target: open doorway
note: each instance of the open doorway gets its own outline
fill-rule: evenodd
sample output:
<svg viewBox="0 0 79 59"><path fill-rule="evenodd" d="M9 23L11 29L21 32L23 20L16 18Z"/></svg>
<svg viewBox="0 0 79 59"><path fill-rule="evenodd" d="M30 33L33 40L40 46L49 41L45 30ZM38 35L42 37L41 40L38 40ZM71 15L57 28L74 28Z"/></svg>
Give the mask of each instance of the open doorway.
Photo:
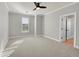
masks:
<svg viewBox="0 0 79 59"><path fill-rule="evenodd" d="M70 13L72 14L68 14L61 16L60 21L60 38L63 43L69 46L75 47L76 41L76 14L74 13Z"/></svg>

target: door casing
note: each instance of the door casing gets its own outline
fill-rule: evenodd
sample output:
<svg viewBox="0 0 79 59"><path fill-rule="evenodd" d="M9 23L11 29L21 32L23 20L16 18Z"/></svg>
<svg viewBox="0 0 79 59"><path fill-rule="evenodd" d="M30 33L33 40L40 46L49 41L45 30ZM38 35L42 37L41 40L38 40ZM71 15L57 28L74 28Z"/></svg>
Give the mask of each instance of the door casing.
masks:
<svg viewBox="0 0 79 59"><path fill-rule="evenodd" d="M76 12L72 12L74 13L70 13L62 15L58 18L60 18L59 23L59 39L62 43L63 40L61 38L61 31L62 33L61 28L61 21L62 17L72 15L74 15L74 46L76 49Z"/></svg>

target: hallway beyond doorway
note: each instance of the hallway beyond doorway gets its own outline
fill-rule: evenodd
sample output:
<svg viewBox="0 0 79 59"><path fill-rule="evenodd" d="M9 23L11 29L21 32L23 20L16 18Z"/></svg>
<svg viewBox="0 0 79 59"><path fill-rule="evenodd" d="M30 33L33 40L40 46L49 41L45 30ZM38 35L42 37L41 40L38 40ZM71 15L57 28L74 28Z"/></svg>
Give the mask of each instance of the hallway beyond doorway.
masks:
<svg viewBox="0 0 79 59"><path fill-rule="evenodd" d="M65 40L64 43L65 44L69 46L72 46L73 48L74 44L74 39L72 37L71 39Z"/></svg>

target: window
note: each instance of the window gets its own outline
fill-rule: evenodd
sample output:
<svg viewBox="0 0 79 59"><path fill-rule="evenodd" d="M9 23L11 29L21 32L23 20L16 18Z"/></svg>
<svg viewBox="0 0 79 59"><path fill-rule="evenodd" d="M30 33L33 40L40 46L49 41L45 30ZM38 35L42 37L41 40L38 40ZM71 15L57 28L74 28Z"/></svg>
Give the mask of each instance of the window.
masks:
<svg viewBox="0 0 79 59"><path fill-rule="evenodd" d="M29 30L29 18L25 17L22 17L22 32L28 32Z"/></svg>

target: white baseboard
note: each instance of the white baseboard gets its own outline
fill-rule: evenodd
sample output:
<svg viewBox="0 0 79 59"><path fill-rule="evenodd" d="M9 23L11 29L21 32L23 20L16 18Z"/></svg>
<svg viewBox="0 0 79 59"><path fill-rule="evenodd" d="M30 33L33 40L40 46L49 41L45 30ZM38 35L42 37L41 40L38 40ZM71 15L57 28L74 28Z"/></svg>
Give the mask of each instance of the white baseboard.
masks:
<svg viewBox="0 0 79 59"><path fill-rule="evenodd" d="M34 35L21 35L23 36L20 35L16 36L18 35L14 36L9 36L10 39L19 38L23 37L27 37L31 36L34 37ZM35 35L38 37L44 36L40 34L41 35Z"/></svg>
<svg viewBox="0 0 79 59"><path fill-rule="evenodd" d="M52 38L52 37L46 35L42 35L46 38L50 38L48 39L54 40L58 42L60 42L60 40Z"/></svg>

